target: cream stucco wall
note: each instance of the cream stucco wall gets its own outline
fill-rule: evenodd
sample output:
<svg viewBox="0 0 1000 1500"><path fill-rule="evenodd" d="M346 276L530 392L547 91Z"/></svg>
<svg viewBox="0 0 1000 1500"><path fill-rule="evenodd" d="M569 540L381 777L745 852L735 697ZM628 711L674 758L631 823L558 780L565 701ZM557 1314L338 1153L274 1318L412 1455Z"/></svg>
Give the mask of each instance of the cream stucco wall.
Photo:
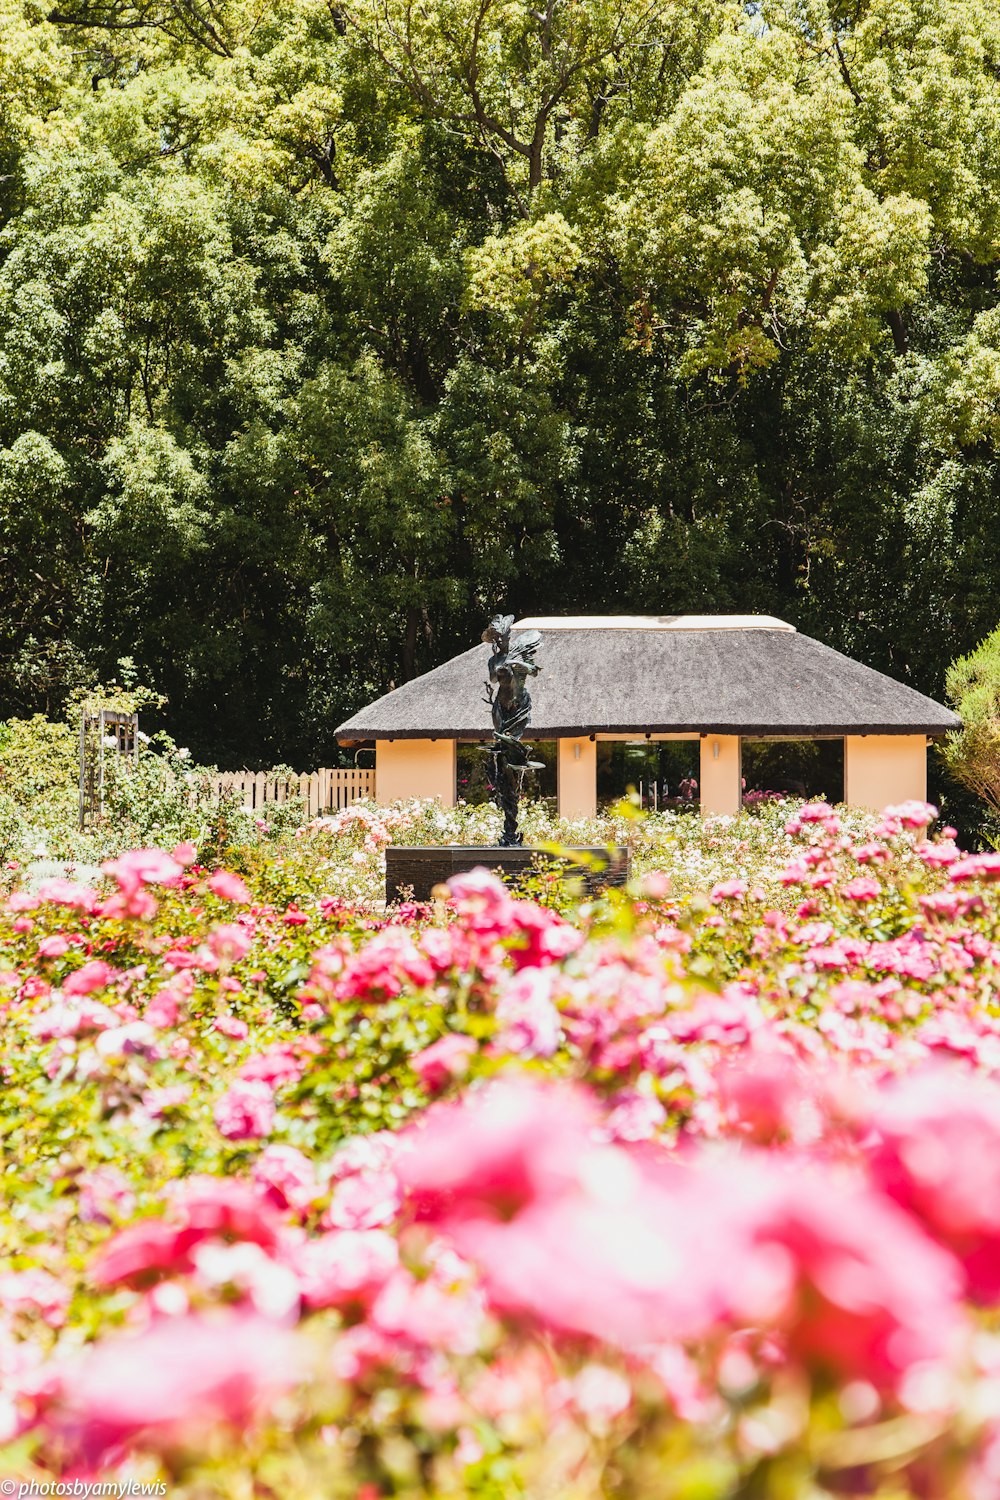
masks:
<svg viewBox="0 0 1000 1500"><path fill-rule="evenodd" d="M438 798L444 807L454 806L456 797L456 741L442 739L398 739L394 740L376 740L375 799L382 806L394 801L416 797Z"/></svg>
<svg viewBox="0 0 1000 1500"><path fill-rule="evenodd" d="M737 815L742 804L742 758L740 737L710 734L700 740L700 766L699 787L702 815Z"/></svg>
<svg viewBox="0 0 1000 1500"><path fill-rule="evenodd" d="M596 743L588 737L572 738L560 738L557 742L557 806L560 816L571 818L593 817L596 813L597 797L597 776Z"/></svg>
<svg viewBox="0 0 1000 1500"><path fill-rule="evenodd" d="M911 799L927 800L927 744L924 735L869 735L844 737L844 801L850 806L882 810L885 806Z"/></svg>

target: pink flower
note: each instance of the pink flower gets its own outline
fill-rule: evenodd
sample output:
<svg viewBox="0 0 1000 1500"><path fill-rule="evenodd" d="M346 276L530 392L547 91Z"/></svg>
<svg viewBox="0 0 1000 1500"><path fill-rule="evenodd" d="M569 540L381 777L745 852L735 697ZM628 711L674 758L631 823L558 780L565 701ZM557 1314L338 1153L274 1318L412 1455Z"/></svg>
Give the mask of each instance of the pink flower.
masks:
<svg viewBox="0 0 1000 1500"><path fill-rule="evenodd" d="M135 1021L103 1030L96 1039L94 1045L97 1055L102 1058L118 1058L130 1056L141 1056L153 1059L162 1056L157 1047L154 1029L144 1021Z"/></svg>
<svg viewBox="0 0 1000 1500"><path fill-rule="evenodd" d="M30 1029L34 1035L43 1041L74 1036L87 1032L108 1030L118 1025L118 1015L102 1003L83 998L77 1005L55 1004L48 1010L37 1014L32 1021Z"/></svg>
<svg viewBox="0 0 1000 1500"><path fill-rule="evenodd" d="M372 937L355 953L348 956L334 987L335 997L341 1001L383 1001L398 997L406 988L420 988L430 985L435 978L433 966L417 948L408 932L401 928L388 928Z"/></svg>
<svg viewBox="0 0 1000 1500"><path fill-rule="evenodd" d="M393 1173L372 1171L360 1173L346 1177L337 1183L330 1204L323 1217L324 1226L361 1230L379 1227L391 1222L399 1210L401 1198L398 1180Z"/></svg>
<svg viewBox="0 0 1000 1500"><path fill-rule="evenodd" d="M961 852L955 844L948 840L931 841L918 844L915 851L923 863L931 868L946 868L958 862L961 857Z"/></svg>
<svg viewBox="0 0 1000 1500"><path fill-rule="evenodd" d="M39 942L37 950L40 957L47 958L60 958L70 951L72 945L69 939L62 933L49 935Z"/></svg>
<svg viewBox="0 0 1000 1500"><path fill-rule="evenodd" d="M275 1112L274 1097L271 1088L264 1082L241 1079L234 1082L223 1096L217 1101L213 1114L216 1125L222 1135L233 1140L256 1138L268 1135L273 1127Z"/></svg>
<svg viewBox="0 0 1000 1500"><path fill-rule="evenodd" d="M1000 852L990 852L966 857L952 864L947 877L953 883L960 883L972 880L979 880L985 882L995 882L1000 880Z"/></svg>
<svg viewBox="0 0 1000 1500"><path fill-rule="evenodd" d="M890 858L890 851L884 843L872 841L858 846L851 851L855 859L862 864L884 863Z"/></svg>
<svg viewBox="0 0 1000 1500"><path fill-rule="evenodd" d="M214 1029L220 1033L234 1040L245 1040L249 1034L249 1028L246 1022L229 1012L221 1012L216 1015L213 1023Z"/></svg>
<svg viewBox="0 0 1000 1500"><path fill-rule="evenodd" d="M213 955L219 964L229 966L244 958L252 945L252 935L245 927L238 923L215 924L210 930L208 936L208 945Z"/></svg>
<svg viewBox="0 0 1000 1500"><path fill-rule="evenodd" d="M410 1065L427 1091L431 1093L440 1093L451 1080L464 1076L472 1056L477 1052L477 1044L473 1039L460 1033L450 1033L410 1057Z"/></svg>
<svg viewBox="0 0 1000 1500"><path fill-rule="evenodd" d="M118 971L102 960L90 960L65 978L62 983L63 994L69 996L90 994L113 983L119 976Z"/></svg>
<svg viewBox="0 0 1000 1500"><path fill-rule="evenodd" d="M675 1038L685 1041L713 1041L730 1045L741 1044L766 1022L758 1000L738 985L728 985L721 996L707 994L697 997L690 1008L671 1012L666 1019L666 1024Z"/></svg>
<svg viewBox="0 0 1000 1500"><path fill-rule="evenodd" d="M51 1273L40 1268L30 1268L25 1270L0 1273L0 1307L9 1314L21 1312L37 1313L51 1328L63 1326L71 1297L70 1290Z"/></svg>
<svg viewBox="0 0 1000 1500"><path fill-rule="evenodd" d="M178 1014L178 994L169 987L164 987L154 994L146 1006L143 1015L147 1023L159 1029L166 1030L173 1028L176 1023Z"/></svg>
<svg viewBox="0 0 1000 1500"><path fill-rule="evenodd" d="M738 1134L763 1145L789 1139L803 1144L818 1139L822 1133L824 1114L814 1095L821 1093L816 1084L823 1082L792 1059L788 1052L772 1049L736 1057L721 1067L716 1074L720 1105L727 1127Z"/></svg>
<svg viewBox="0 0 1000 1500"><path fill-rule="evenodd" d="M202 1237L213 1235L250 1241L270 1250L276 1245L278 1236L278 1221L273 1209L249 1183L235 1178L222 1178L197 1173L174 1184L170 1192L172 1211L186 1227Z"/></svg>
<svg viewBox="0 0 1000 1500"><path fill-rule="evenodd" d="M482 1294L468 1289L447 1290L432 1278L419 1282L405 1270L398 1269L389 1277L376 1296L369 1315L369 1325L395 1341L403 1340L460 1355L471 1355L478 1347L483 1333L484 1317L484 1299Z"/></svg>
<svg viewBox="0 0 1000 1500"><path fill-rule="evenodd" d="M100 903L96 914L106 919L149 921L156 916L158 909L157 901L149 891L139 888L130 891L120 890Z"/></svg>
<svg viewBox="0 0 1000 1500"><path fill-rule="evenodd" d="M392 1169L405 1137L388 1131L381 1131L349 1137L341 1143L328 1164L328 1175L331 1181L362 1172L380 1172Z"/></svg>
<svg viewBox="0 0 1000 1500"><path fill-rule="evenodd" d="M845 884L841 891L842 898L859 902L867 902L878 898L882 891L879 881L866 877L857 877Z"/></svg>
<svg viewBox="0 0 1000 1500"><path fill-rule="evenodd" d="M189 1250L200 1236L190 1234L186 1226L157 1218L147 1218L130 1224L102 1245L90 1266L90 1280L99 1287L121 1284L136 1286L148 1285L165 1274L173 1274L187 1269L190 1264Z"/></svg>
<svg viewBox="0 0 1000 1500"><path fill-rule="evenodd" d="M153 1447L182 1443L197 1449L220 1423L241 1429L269 1411L275 1397L295 1383L302 1371L295 1335L256 1315L230 1312L213 1317L192 1315L158 1320L139 1336L107 1338L83 1354L64 1374L55 1407L46 1421L93 1472L97 1470L110 1452L123 1444Z"/></svg>
<svg viewBox="0 0 1000 1500"><path fill-rule="evenodd" d="M740 901L748 892L748 882L742 879L731 879L716 884L713 888L711 894L711 900L717 903L727 900Z"/></svg>
<svg viewBox="0 0 1000 1500"><path fill-rule="evenodd" d="M1000 1087L957 1068L942 1065L894 1082L885 1089L871 1117L875 1135L869 1149L872 1174L885 1191L924 1222L937 1239L950 1247L963 1263L973 1296L991 1305L1000 1302Z"/></svg>
<svg viewBox="0 0 1000 1500"><path fill-rule="evenodd" d="M617 1141L632 1142L652 1139L666 1122L667 1113L663 1105L654 1097L633 1090L616 1098L608 1115L606 1129L610 1138Z"/></svg>
<svg viewBox="0 0 1000 1500"><path fill-rule="evenodd" d="M900 1390L912 1371L953 1361L966 1328L957 1302L960 1285L956 1261L927 1238L910 1217L885 1199L812 1161L787 1168L760 1157L716 1162L691 1159L685 1167L611 1146L595 1146L588 1124L588 1101L559 1086L525 1095L525 1085L500 1085L458 1106L434 1106L435 1123L399 1161L400 1173L412 1187L417 1211L432 1216L459 1252L481 1268L494 1306L534 1318L555 1331L588 1336L635 1351L663 1341L698 1339L751 1325L780 1334L796 1360L823 1378L867 1380L879 1389ZM547 1093L552 1116L545 1115L538 1096ZM442 1160L445 1134L451 1146L449 1163Z"/></svg>
<svg viewBox="0 0 1000 1500"><path fill-rule="evenodd" d="M116 1167L104 1166L82 1174L78 1181L78 1211L81 1221L107 1224L116 1219L128 1218L134 1211L135 1197L127 1178Z"/></svg>
<svg viewBox="0 0 1000 1500"><path fill-rule="evenodd" d="M153 1119L159 1118L169 1110L178 1109L187 1102L191 1094L191 1088L185 1085L173 1085L175 1086L149 1089L142 1096L143 1107L149 1117Z"/></svg>
<svg viewBox="0 0 1000 1500"><path fill-rule="evenodd" d="M366 1230L335 1230L306 1242L294 1252L291 1264L298 1278L303 1299L312 1308L342 1306L374 1296L399 1264L396 1240L382 1229Z"/></svg>
<svg viewBox="0 0 1000 1500"><path fill-rule="evenodd" d="M297 1149L289 1145L273 1144L266 1147L253 1164L251 1176L255 1185L265 1193L269 1201L281 1208L303 1213L309 1210L318 1197L319 1189L312 1163Z"/></svg>
<svg viewBox="0 0 1000 1500"><path fill-rule="evenodd" d="M39 897L30 893L21 891L14 891L8 897L6 903L6 909L10 912L36 911L41 903Z"/></svg>
<svg viewBox="0 0 1000 1500"><path fill-rule="evenodd" d="M935 893L922 895L918 897L919 904L922 910L931 916L947 921L954 921L960 915L965 897L955 891L943 891Z"/></svg>
<svg viewBox="0 0 1000 1500"><path fill-rule="evenodd" d="M509 928L514 901L505 883L482 867L451 877L447 883L452 903L468 925L478 930L505 931Z"/></svg>
<svg viewBox="0 0 1000 1500"><path fill-rule="evenodd" d="M234 903L249 904L252 899L251 895L244 881L237 875L231 872L223 870L217 870L209 877L207 883L209 889L220 898Z"/></svg>
<svg viewBox="0 0 1000 1500"><path fill-rule="evenodd" d="M98 901L97 893L91 889L61 877L56 877L41 882L38 887L38 898L40 902L66 906L88 913L93 911Z"/></svg>
<svg viewBox="0 0 1000 1500"><path fill-rule="evenodd" d="M875 830L876 836L896 836L902 829L919 830L925 828L938 817L938 809L931 804L918 800L911 800L898 805L888 806L884 809L881 822Z"/></svg>
<svg viewBox="0 0 1000 1500"><path fill-rule="evenodd" d="M186 868L194 862L197 856L196 846L190 842L181 842L171 852L172 858L179 864Z"/></svg>
<svg viewBox="0 0 1000 1500"><path fill-rule="evenodd" d="M822 825L830 831L839 831L840 821L834 808L825 802L804 804L786 823L785 827L788 834L797 834L805 827L811 825Z"/></svg>
<svg viewBox="0 0 1000 1500"><path fill-rule="evenodd" d="M588 1363L572 1380L572 1395L574 1404L586 1421L601 1431L605 1430L628 1409L632 1402L632 1391L629 1383L619 1371L597 1363Z"/></svg>
<svg viewBox="0 0 1000 1500"><path fill-rule="evenodd" d="M101 867L104 873L113 876L126 896L134 895L142 884L157 884L170 885L175 883L183 873L182 866L165 851L157 849L143 849L128 852L111 861L106 861Z"/></svg>
<svg viewBox="0 0 1000 1500"><path fill-rule="evenodd" d="M302 1076L304 1066L289 1043L277 1043L259 1053L255 1054L242 1064L238 1072L239 1079L247 1081L261 1081L273 1087L286 1083L298 1081Z"/></svg>
<svg viewBox="0 0 1000 1500"><path fill-rule="evenodd" d="M195 1175L177 1182L170 1193L170 1214L168 1218L147 1218L128 1225L102 1245L91 1265L91 1280L97 1285L145 1286L165 1275L177 1274L191 1269L193 1248L208 1238L247 1241L271 1252L277 1244L279 1223L272 1207L251 1184L237 1179Z"/></svg>
<svg viewBox="0 0 1000 1500"><path fill-rule="evenodd" d="M452 1212L506 1213L549 1193L575 1175L590 1131L597 1128L598 1118L593 1101L579 1090L510 1079L497 1082L455 1104L436 1103L404 1135L410 1149L399 1152L397 1173L421 1216L433 1218Z"/></svg>
<svg viewBox="0 0 1000 1500"><path fill-rule="evenodd" d="M495 1044L499 1050L528 1057L549 1057L555 1053L562 1037L561 1018L551 998L553 987L551 975L559 976L553 968L532 968L522 969L509 980L502 990L496 1009L496 1018L500 1029Z"/></svg>
<svg viewBox="0 0 1000 1500"><path fill-rule="evenodd" d="M583 940L581 932L551 910L529 901L518 901L513 905L512 916L513 920L509 943L511 958L516 969L535 968L557 963L579 948Z"/></svg>
<svg viewBox="0 0 1000 1500"><path fill-rule="evenodd" d="M737 1210L736 1237L745 1236L747 1258L733 1280L729 1294L737 1324L753 1321L753 1308L760 1289L753 1284L753 1264L758 1256L762 1282L778 1269L778 1253L789 1258L764 1301L774 1298L769 1322L782 1332L792 1355L811 1369L839 1380L864 1379L879 1389L903 1390L910 1370L953 1364L965 1331L959 1300L960 1284L954 1259L921 1233L913 1221L881 1196L846 1184L808 1163L793 1173L769 1171L757 1181L737 1165L727 1168L713 1190L724 1194L727 1177ZM703 1186L713 1192L710 1175Z"/></svg>

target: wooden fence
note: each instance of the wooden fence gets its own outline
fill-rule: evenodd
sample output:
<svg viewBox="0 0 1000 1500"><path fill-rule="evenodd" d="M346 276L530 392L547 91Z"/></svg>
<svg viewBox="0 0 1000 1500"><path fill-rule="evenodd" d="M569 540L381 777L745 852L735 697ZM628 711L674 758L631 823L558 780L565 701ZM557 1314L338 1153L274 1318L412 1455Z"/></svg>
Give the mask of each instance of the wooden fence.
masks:
<svg viewBox="0 0 1000 1500"><path fill-rule="evenodd" d="M374 796L374 771L370 769L335 769L323 768L311 773L283 776L270 772L234 772L220 773L215 783L218 794L228 793L235 794L246 808L255 812L296 797L303 799L308 817L336 811L360 800Z"/></svg>

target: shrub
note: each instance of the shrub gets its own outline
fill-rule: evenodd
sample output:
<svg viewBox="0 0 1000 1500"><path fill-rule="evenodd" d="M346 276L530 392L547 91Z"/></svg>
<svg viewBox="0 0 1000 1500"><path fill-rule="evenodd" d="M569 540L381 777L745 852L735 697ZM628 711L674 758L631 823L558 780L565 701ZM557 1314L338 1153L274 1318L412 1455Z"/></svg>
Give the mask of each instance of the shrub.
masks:
<svg viewBox="0 0 1000 1500"><path fill-rule="evenodd" d="M949 669L946 680L947 696L962 719L962 729L947 737L941 753L944 764L954 779L984 801L995 819L1000 819L1000 626L969 654L956 660Z"/></svg>
<svg viewBox="0 0 1000 1500"><path fill-rule="evenodd" d="M79 780L79 736L67 723L49 721L40 714L26 720L12 719L0 726L0 790L22 809L30 810L42 801L51 815L72 816L77 807Z"/></svg>

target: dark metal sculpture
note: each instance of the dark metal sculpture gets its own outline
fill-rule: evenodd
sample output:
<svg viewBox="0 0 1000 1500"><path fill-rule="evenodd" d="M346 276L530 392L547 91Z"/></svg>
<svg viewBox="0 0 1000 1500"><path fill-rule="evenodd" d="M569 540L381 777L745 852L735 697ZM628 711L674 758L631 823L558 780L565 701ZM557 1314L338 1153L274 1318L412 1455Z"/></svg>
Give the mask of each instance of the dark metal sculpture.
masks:
<svg viewBox="0 0 1000 1500"><path fill-rule="evenodd" d="M522 743L522 737L530 722L531 698L527 688L527 678L536 675L540 669L534 662L534 655L541 641L541 633L534 629L511 638L513 616L497 615L492 620L481 638L495 647L488 663L487 702L490 706L494 730L493 742L484 748L491 757L494 798L504 814L504 827L499 843L503 848L523 846L523 836L518 829L518 808L523 779L527 771L540 769L542 764L528 759L528 747Z"/></svg>

